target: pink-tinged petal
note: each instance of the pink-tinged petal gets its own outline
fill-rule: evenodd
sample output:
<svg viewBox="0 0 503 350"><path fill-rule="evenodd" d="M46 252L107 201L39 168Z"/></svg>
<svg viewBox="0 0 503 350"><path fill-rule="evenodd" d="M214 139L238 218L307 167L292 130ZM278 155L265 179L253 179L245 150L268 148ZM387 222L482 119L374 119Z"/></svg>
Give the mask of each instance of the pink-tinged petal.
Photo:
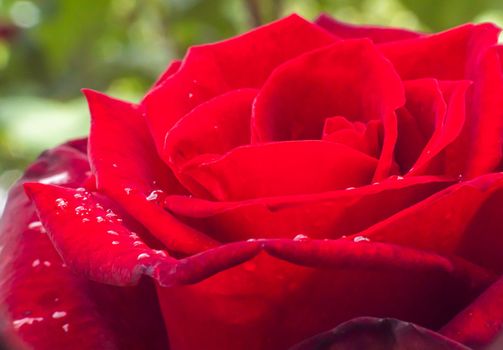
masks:
<svg viewBox="0 0 503 350"><path fill-rule="evenodd" d="M452 152L447 148L455 141L459 138L465 123L466 95L468 89L471 83L467 81L461 81L457 82L442 82L438 88L442 91L442 95L441 100L435 97L434 108L435 123L432 130L430 139L423 148L415 163L409 170L408 175L431 174L439 174L457 176L461 173L462 168L455 166L456 160L452 158ZM421 118L417 110L411 109L412 113L416 112L417 119ZM429 105L426 101L425 105Z"/></svg>
<svg viewBox="0 0 503 350"><path fill-rule="evenodd" d="M448 255L456 254L494 271L503 272L503 267L499 253L503 247L503 241L500 234L502 228L501 217L503 177L503 173L495 173L482 176L466 182L462 182L447 188L420 202L380 222L359 234L366 236L373 240L393 243Z"/></svg>
<svg viewBox="0 0 503 350"><path fill-rule="evenodd" d="M411 323L389 318L382 319L367 317L361 317L345 322L334 329L327 332L321 333L291 348L290 350L358 350L362 349L383 350L469 350L469 348L430 330Z"/></svg>
<svg viewBox="0 0 503 350"><path fill-rule="evenodd" d="M321 14L315 21L316 24L338 37L345 39L362 38L368 38L377 43L388 42L419 37L423 34L404 29L396 28L375 26L357 25L351 24L339 21L326 14Z"/></svg>
<svg viewBox="0 0 503 350"><path fill-rule="evenodd" d="M316 25L307 21L296 15L292 15L234 38L213 44L194 47L190 49L178 72L168 79L147 95L142 104L159 153L163 156L163 151L165 135L180 118L198 105L214 97L229 91L242 88L259 88L274 69L279 65L301 54L332 43L336 38Z"/></svg>
<svg viewBox="0 0 503 350"><path fill-rule="evenodd" d="M175 173L187 162L198 156L208 154L212 155L225 153L236 147L250 143L250 130L251 108L253 100L257 94L257 90L251 89L240 89L223 94L200 105L194 109L177 122L173 128L167 133L164 150L171 166Z"/></svg>
<svg viewBox="0 0 503 350"><path fill-rule="evenodd" d="M162 84L167 79L177 72L181 66L182 62L181 60L173 60L168 66L166 69L160 76L154 84L153 87L154 88Z"/></svg>
<svg viewBox="0 0 503 350"><path fill-rule="evenodd" d="M447 259L435 255L408 250L395 246L375 244L371 242L330 241L288 240L263 240L264 250L282 259L261 254L242 264L216 274L196 284L169 288L159 288L158 292L170 338L170 347L175 350L205 349L209 350L246 349L255 350L286 349L304 339L358 316L396 317L420 324L426 327L437 328L443 325L462 307L470 302L489 283L493 281L493 277L472 275ZM296 264L283 261L286 256Z"/></svg>
<svg viewBox="0 0 503 350"><path fill-rule="evenodd" d="M164 163L158 157L144 120L135 105L124 102L90 90L85 90L92 117L89 154L91 164L95 173L97 189L103 192L116 201L150 231L154 235L166 245L169 250L189 254L207 249L215 244L213 240L205 235L181 223L160 207L158 203L166 193L184 193L178 182Z"/></svg>
<svg viewBox="0 0 503 350"><path fill-rule="evenodd" d="M441 333L450 338L460 342L474 349L487 349L495 350L501 348L501 339L499 339L503 330L503 279L500 278L471 304L460 313L451 321L447 325L442 328ZM493 347L486 347L494 342L499 343L499 347L493 344Z"/></svg>
<svg viewBox="0 0 503 350"><path fill-rule="evenodd" d="M47 236L45 228L36 215L34 207L24 193L22 183L29 181L38 181L44 183L58 183L73 187L79 186L86 178L89 167L84 152L85 140L69 143L43 153L39 159L29 167L23 178L12 188L0 227L0 301L16 335L30 348L41 349L64 349L69 348L90 349L166 349L166 339L152 284L142 283L139 287L119 288L93 283L72 274L60 258Z"/></svg>
<svg viewBox="0 0 503 350"><path fill-rule="evenodd" d="M435 78L441 80L457 80L471 78L474 70L478 63L485 49L497 43L498 39L499 29L491 24L486 23L478 25L468 24L440 33L424 36L418 38L380 44L379 48L390 61L403 79Z"/></svg>
<svg viewBox="0 0 503 350"><path fill-rule="evenodd" d="M469 109L469 117L465 126L468 137L468 142L460 143L458 149L459 155L466 163L465 176L471 178L494 170L502 160L503 134L503 92L503 49L500 45L488 50L482 58L480 64L473 77L474 85L471 91Z"/></svg>
<svg viewBox="0 0 503 350"><path fill-rule="evenodd" d="M201 187L214 198L220 200L241 200L262 197L312 193L328 191L350 187L361 186L370 183L378 160L363 153L341 144L323 141L290 141L250 145L236 148L222 156L200 162L196 160L183 168L179 176L186 177ZM193 187L190 192L198 194L198 187Z"/></svg>
<svg viewBox="0 0 503 350"><path fill-rule="evenodd" d="M344 190L314 194L262 198L233 202L217 202L184 196L166 196L165 207L178 218L200 228L213 237L225 242L255 238L294 238L299 233L314 238L334 238L359 232L416 203L452 184L451 180L435 177L408 177L401 180L395 177L377 184Z"/></svg>
<svg viewBox="0 0 503 350"><path fill-rule="evenodd" d="M343 114L348 120L367 122L374 120L382 121L384 129L384 137L380 160L374 179L379 180L390 175L393 165L393 151L397 135L396 116L393 112L405 103L402 83L391 65L377 50L368 39L343 41L301 56L286 63L274 71L267 81L257 97L254 106L252 120L252 140L258 142L282 140L317 139L321 137L325 118Z"/></svg>

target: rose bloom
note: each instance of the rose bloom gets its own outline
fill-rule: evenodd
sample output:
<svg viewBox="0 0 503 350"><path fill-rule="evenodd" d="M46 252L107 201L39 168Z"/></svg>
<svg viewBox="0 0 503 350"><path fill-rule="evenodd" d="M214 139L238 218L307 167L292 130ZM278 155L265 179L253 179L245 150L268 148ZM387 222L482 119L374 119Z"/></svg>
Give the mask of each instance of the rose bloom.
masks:
<svg viewBox="0 0 503 350"><path fill-rule="evenodd" d="M503 50L497 43L499 29L491 24L465 25L432 35L397 29L343 24L323 15L313 23L294 15L222 42L192 47L182 61L173 61L138 105L86 90L92 122L89 139L74 140L43 153L12 188L1 224L0 295L6 322L4 335L34 349L102 349L243 350L386 349L502 349L497 343L503 320L503 209L502 143L503 139Z"/></svg>

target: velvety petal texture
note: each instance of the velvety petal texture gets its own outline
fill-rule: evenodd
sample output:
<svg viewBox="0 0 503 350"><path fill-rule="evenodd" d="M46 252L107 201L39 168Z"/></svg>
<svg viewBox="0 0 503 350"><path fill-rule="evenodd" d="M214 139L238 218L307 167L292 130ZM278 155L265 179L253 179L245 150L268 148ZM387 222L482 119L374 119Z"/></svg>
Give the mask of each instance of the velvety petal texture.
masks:
<svg viewBox="0 0 503 350"><path fill-rule="evenodd" d="M228 40L191 48L182 60L173 60L138 105L84 89L92 119L89 140L75 140L43 153L12 188L0 229L0 310L9 322L0 332L35 349L303 350L326 349L438 350L499 349L503 341L503 237L503 98L503 51L497 44L499 29L491 24L468 24L436 34L417 33L404 29L348 25L322 14L314 23L293 15Z"/></svg>

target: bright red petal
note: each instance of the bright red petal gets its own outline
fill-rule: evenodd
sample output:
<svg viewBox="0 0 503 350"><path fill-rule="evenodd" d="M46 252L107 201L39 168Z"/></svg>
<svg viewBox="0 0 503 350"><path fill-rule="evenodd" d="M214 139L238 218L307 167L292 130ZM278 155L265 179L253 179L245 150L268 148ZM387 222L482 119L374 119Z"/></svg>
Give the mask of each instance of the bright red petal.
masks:
<svg viewBox="0 0 503 350"><path fill-rule="evenodd" d="M163 151L165 135L180 118L198 105L214 97L229 91L242 88L259 88L274 69L279 65L288 60L301 54L332 43L336 40L331 34L296 15L292 15L234 38L214 44L199 46L191 48L178 72L147 95L142 104L145 109L149 126L154 138L159 153L163 156Z"/></svg>

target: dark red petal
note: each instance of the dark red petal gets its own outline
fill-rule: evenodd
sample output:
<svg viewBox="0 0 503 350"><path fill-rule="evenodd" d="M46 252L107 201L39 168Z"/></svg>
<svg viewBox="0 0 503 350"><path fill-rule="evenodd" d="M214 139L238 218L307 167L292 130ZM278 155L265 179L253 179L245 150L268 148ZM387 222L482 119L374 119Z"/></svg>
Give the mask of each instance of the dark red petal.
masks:
<svg viewBox="0 0 503 350"><path fill-rule="evenodd" d="M494 271L503 271L499 252L503 249L503 240L499 234L502 228L501 219L503 176L502 172L483 176L470 181L460 183L447 188L420 202L415 205L403 210L360 233L373 240L394 243L449 255L457 254Z"/></svg>
<svg viewBox="0 0 503 350"><path fill-rule="evenodd" d="M303 53L332 43L336 38L321 28L295 15L293 15L233 38L219 43L200 46L191 48L178 72L147 95L142 104L145 108L147 120L158 150L162 154L165 135L178 120L196 106L212 98L228 91L243 88L259 88L270 74L274 68L286 61Z"/></svg>
<svg viewBox="0 0 503 350"><path fill-rule="evenodd" d="M314 193L359 186L370 183L378 160L363 153L341 144L323 141L291 141L282 142L258 144L236 148L222 156L200 162L194 162L187 164L181 172L181 176L189 178L213 197L219 200L240 200L263 197L284 195ZM197 193L198 188L191 188L191 192Z"/></svg>
<svg viewBox="0 0 503 350"><path fill-rule="evenodd" d="M22 183L29 181L38 181L46 183L58 183L73 187L79 186L85 179L89 168L85 154L81 153L86 142L76 141L45 152L35 163L30 166L22 179L12 188L0 228L0 244L3 248L0 254L0 302L17 334L30 348L41 349L64 349L69 348L90 349L166 349L166 339L154 292L151 284L142 283L139 287L121 289L90 282L71 273L56 252L46 234L43 226L36 215L34 207L24 193Z"/></svg>
<svg viewBox="0 0 503 350"><path fill-rule="evenodd" d="M389 318L382 319L367 317L361 317L345 322L334 329L324 333L319 334L291 348L290 350L358 350L363 349L374 350L470 350L470 349L439 334L411 323Z"/></svg>
<svg viewBox="0 0 503 350"><path fill-rule="evenodd" d="M259 142L280 140L317 139L321 137L325 118L341 115L352 121L361 121L382 120L384 128L384 136L383 147L375 178L378 180L390 175L394 147L396 139L396 118L394 111L405 103L402 83L391 65L375 48L369 40L347 40L301 56L286 63L274 71L258 95L254 105L252 120L252 140Z"/></svg>
<svg viewBox="0 0 503 350"><path fill-rule="evenodd" d="M339 21L326 14L321 14L315 21L315 23L336 36L344 39L361 38L368 38L377 43L387 42L400 40L419 37L423 34L400 28L385 27L375 26L355 25Z"/></svg>
<svg viewBox="0 0 503 350"><path fill-rule="evenodd" d="M90 160L96 177L97 189L103 192L116 201L171 250L189 254L207 249L215 244L213 240L201 233L181 223L166 212L158 205L156 199L166 193L183 193L177 181L168 168L158 157L145 123L136 106L89 90L85 90L91 112L92 120L90 135Z"/></svg>
<svg viewBox="0 0 503 350"><path fill-rule="evenodd" d="M255 238L292 238L299 234L307 235L312 238L337 238L341 236L356 233L424 199L449 185L452 181L436 177L408 177L401 180L395 177L382 182L359 188L314 194L263 198L234 202L216 202L185 196L167 196L165 203L166 208L179 218L225 242Z"/></svg>
<svg viewBox="0 0 503 350"><path fill-rule="evenodd" d="M176 124L166 135L164 150L170 166L177 172L185 163L198 156L209 154L222 154L236 147L250 143L250 130L251 108L253 100L257 94L257 90L251 89L241 89L228 92L198 106L182 118Z"/></svg>
<svg viewBox="0 0 503 350"><path fill-rule="evenodd" d="M503 279L499 279L470 305L460 313L441 330L441 333L474 349L483 349L497 339L498 336L502 334L503 328ZM494 350L500 347L493 347Z"/></svg>
<svg viewBox="0 0 503 350"><path fill-rule="evenodd" d="M379 48L390 61L403 79L434 78L442 80L457 80L470 78L481 56L486 48L496 44L498 40L499 29L490 23L476 25L468 24L440 33L417 38L381 44Z"/></svg>
<svg viewBox="0 0 503 350"><path fill-rule="evenodd" d="M471 300L493 279L458 270L457 266L445 258L392 246L375 244L371 242L290 240L273 241L265 240L260 242L270 254L293 261L298 265L291 264L276 258L261 254L247 262L221 272L193 285L158 289L167 327L170 333L170 346L175 350L212 349L285 349L306 338L354 317L366 315L381 317L395 317L408 320L429 327L439 327L451 318L457 311Z"/></svg>

